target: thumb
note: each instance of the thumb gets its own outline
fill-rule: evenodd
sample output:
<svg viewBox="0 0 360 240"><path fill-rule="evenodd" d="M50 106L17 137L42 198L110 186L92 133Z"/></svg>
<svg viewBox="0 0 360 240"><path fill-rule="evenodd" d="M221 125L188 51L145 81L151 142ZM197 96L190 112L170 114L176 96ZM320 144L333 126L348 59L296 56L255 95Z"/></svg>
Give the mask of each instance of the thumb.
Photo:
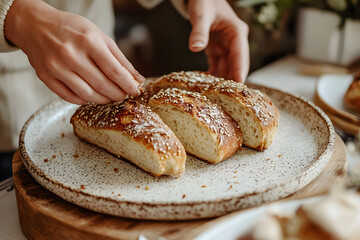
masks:
<svg viewBox="0 0 360 240"><path fill-rule="evenodd" d="M190 50L194 52L198 52L204 50L208 44L209 38L210 29L213 21L210 15L211 14L202 14L200 13L205 11L206 6L197 6L202 9L198 11L196 11L196 6L193 7L195 7L194 11L190 11L190 20L192 24L192 30L189 39L189 46Z"/></svg>

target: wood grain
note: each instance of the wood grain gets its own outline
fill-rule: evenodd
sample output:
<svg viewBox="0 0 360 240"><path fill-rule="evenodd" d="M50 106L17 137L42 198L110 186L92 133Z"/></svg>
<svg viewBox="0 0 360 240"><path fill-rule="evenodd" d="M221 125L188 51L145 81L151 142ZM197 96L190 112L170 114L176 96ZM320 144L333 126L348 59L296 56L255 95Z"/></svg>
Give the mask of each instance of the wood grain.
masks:
<svg viewBox="0 0 360 240"><path fill-rule="evenodd" d="M209 222L214 219L197 220L193 221L147 221L128 219L110 216L97 213L77 206L67 202L50 192L38 184L29 174L23 165L19 152L16 152L13 159L13 178L15 187L19 217L21 228L25 235L30 239L42 240L47 239L57 240L68 239L72 239L76 240L85 239L93 240L98 239L109 240L130 239L128 240L137 239L140 234L145 235L149 240L157 239L161 236L169 240L192 239L188 237L191 230L201 229L201 225ZM346 173L346 150L344 144L338 135L336 137L334 152L328 164L322 173L311 183L301 190L289 197L291 199L305 197L328 192L333 189L341 188L344 182L344 177Z"/></svg>

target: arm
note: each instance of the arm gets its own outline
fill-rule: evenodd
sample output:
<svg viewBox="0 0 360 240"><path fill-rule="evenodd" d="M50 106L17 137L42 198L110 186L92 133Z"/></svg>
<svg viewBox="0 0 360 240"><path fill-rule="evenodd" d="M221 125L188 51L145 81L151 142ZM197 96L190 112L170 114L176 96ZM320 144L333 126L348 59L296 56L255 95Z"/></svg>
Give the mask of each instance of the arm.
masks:
<svg viewBox="0 0 360 240"><path fill-rule="evenodd" d="M227 2L224 0L189 0L188 5L188 12L190 16L190 21L193 27L189 41L189 47L191 51L198 52L205 49L209 65L209 72L214 75L234 80L238 82L245 82L249 69L249 61L248 26L238 18Z"/></svg>
<svg viewBox="0 0 360 240"><path fill-rule="evenodd" d="M5 52L17 50L17 48L9 44L5 37L4 32L4 25L6 16L10 8L14 1L15 0L0 0L0 52Z"/></svg>
<svg viewBox="0 0 360 240"><path fill-rule="evenodd" d="M89 101L100 103L105 103L111 100L117 101L121 100L128 94L134 96L139 93L138 85L145 80L133 67L123 55L113 40L107 36L88 20L80 16L60 11L39 0L15 0L8 13L5 20L4 31L6 39L22 50L28 57L30 63L35 70L38 76L49 88L66 101L77 104L82 104Z"/></svg>

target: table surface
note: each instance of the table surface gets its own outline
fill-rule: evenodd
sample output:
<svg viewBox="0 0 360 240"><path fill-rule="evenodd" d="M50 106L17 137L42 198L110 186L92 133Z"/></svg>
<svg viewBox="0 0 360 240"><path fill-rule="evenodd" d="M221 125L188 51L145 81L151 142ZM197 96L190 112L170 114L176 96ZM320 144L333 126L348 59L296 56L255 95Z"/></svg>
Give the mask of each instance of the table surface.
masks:
<svg viewBox="0 0 360 240"><path fill-rule="evenodd" d="M279 89L283 91L291 93L295 95L300 95L312 101L316 88L316 84L318 77L314 76L305 76L300 74L299 71L304 64L303 62L298 60L293 56L289 56L279 60L263 68L252 73L248 78L248 82L260 84L270 87ZM26 239L22 233L20 227L17 214L17 208L14 190L13 192L10 187L0 192L0 208L1 216L7 216L0 218L0 239L11 240L15 239L17 240Z"/></svg>

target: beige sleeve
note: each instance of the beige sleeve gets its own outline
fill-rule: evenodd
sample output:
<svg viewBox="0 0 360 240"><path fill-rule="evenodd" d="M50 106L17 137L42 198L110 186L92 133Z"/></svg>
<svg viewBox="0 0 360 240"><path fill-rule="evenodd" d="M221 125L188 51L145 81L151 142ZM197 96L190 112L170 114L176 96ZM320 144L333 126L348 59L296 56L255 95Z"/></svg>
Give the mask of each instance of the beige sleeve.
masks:
<svg viewBox="0 0 360 240"><path fill-rule="evenodd" d="M170 0L174 7L184 18L189 19L189 16L187 11L187 7L185 3L185 0ZM137 2L145 8L147 9L151 9L158 5L159 4L165 0L137 0Z"/></svg>
<svg viewBox="0 0 360 240"><path fill-rule="evenodd" d="M13 51L19 49L14 46L9 44L5 37L4 30L4 24L7 13L14 1L15 0L0 0L0 52L6 52Z"/></svg>

